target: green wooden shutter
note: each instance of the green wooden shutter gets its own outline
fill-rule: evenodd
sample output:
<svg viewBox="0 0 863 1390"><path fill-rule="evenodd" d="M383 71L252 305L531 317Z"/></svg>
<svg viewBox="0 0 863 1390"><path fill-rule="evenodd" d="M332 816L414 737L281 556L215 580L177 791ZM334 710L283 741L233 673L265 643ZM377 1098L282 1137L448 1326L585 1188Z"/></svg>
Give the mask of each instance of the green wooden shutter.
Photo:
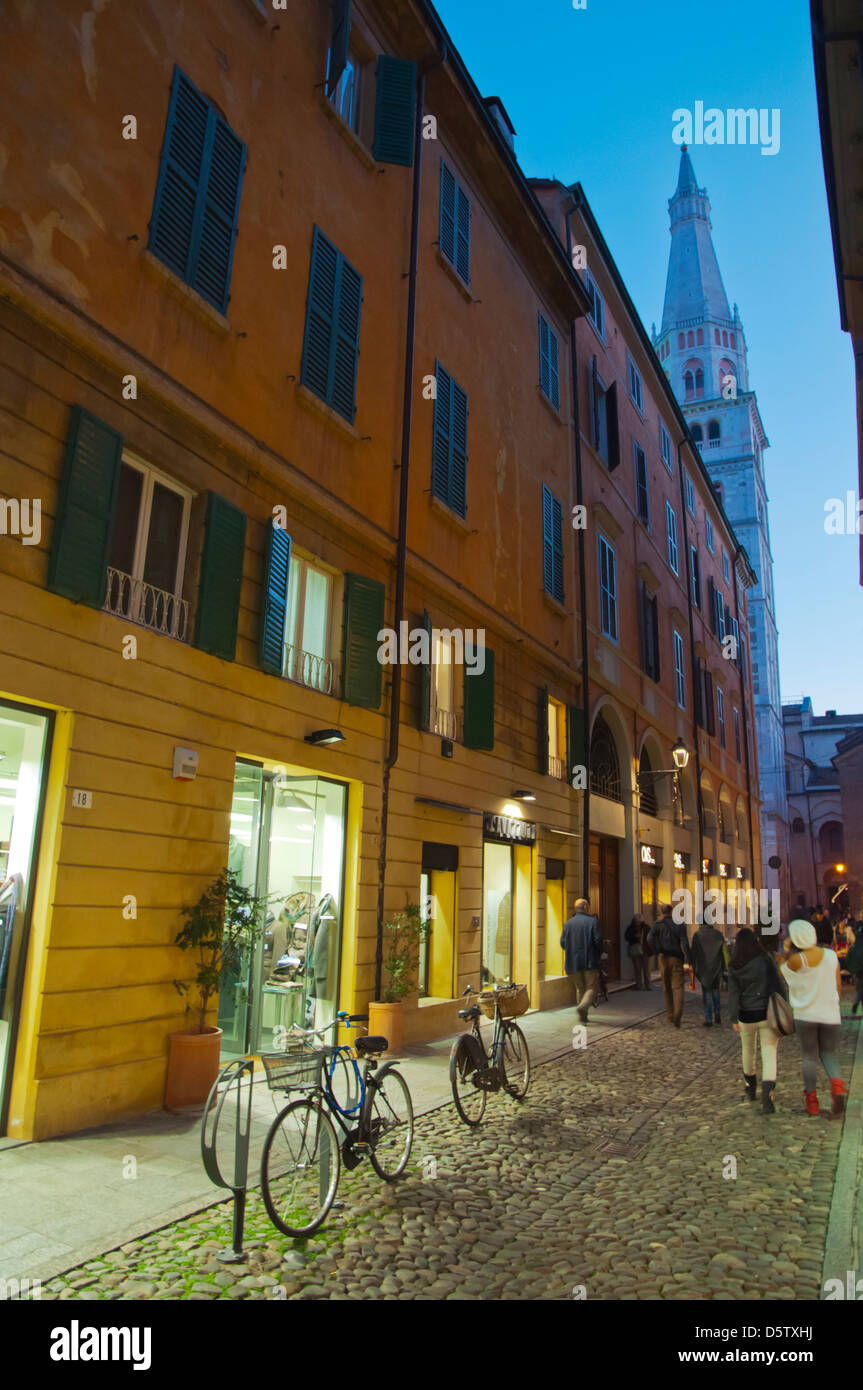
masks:
<svg viewBox="0 0 863 1390"><path fill-rule="evenodd" d="M356 381L362 296L362 278L321 231L314 227L300 380L306 387L350 422L354 422Z"/></svg>
<svg viewBox="0 0 863 1390"><path fill-rule="evenodd" d="M541 685L538 689L537 706L537 748L538 770L540 774L544 776L548 775L549 769L548 724L548 708L549 688Z"/></svg>
<svg viewBox="0 0 863 1390"><path fill-rule="evenodd" d="M208 497L205 534L198 599L195 645L211 654L226 660L235 659L246 528L246 517L243 512L213 492Z"/></svg>
<svg viewBox="0 0 863 1390"><path fill-rule="evenodd" d="M573 778L573 770L575 766L587 767L588 759L585 712L582 708L576 705L569 705L567 709L568 779L571 786Z"/></svg>
<svg viewBox="0 0 863 1390"><path fill-rule="evenodd" d="M452 379L438 361L436 365L436 388L433 420L432 493L442 501L449 503L450 458L452 429Z"/></svg>
<svg viewBox="0 0 863 1390"><path fill-rule="evenodd" d="M442 159L441 164L440 195L439 243L439 248L444 257L454 265L456 257L456 185L454 176L446 164Z"/></svg>
<svg viewBox="0 0 863 1390"><path fill-rule="evenodd" d="M456 249L455 268L466 285L470 284L471 272L470 255L471 211L470 200L460 185L456 187Z"/></svg>
<svg viewBox="0 0 863 1390"><path fill-rule="evenodd" d="M462 517L466 515L466 480L468 413L468 395L453 379L452 384L452 429L450 471L448 505Z"/></svg>
<svg viewBox="0 0 863 1390"><path fill-rule="evenodd" d="M485 647L485 666L482 674L470 674L466 668L464 678L464 742L466 747L479 750L490 751L494 748L494 652Z"/></svg>
<svg viewBox="0 0 863 1390"><path fill-rule="evenodd" d="M428 637L428 660L420 665L420 695L419 726L422 731L431 731L431 691L432 661L431 640L432 622L429 614L426 610L423 614L422 625Z"/></svg>
<svg viewBox="0 0 863 1390"><path fill-rule="evenodd" d="M414 122L416 99L417 68L414 62L380 54L377 63L377 87L373 154L376 161L409 167L413 165Z"/></svg>
<svg viewBox="0 0 863 1390"><path fill-rule="evenodd" d="M542 488L543 558L543 585L546 593L552 594L554 585L553 519L553 497L547 486L543 483Z"/></svg>
<svg viewBox="0 0 863 1390"><path fill-rule="evenodd" d="M123 439L119 433L79 406L72 407L64 467L54 527L47 584L52 591L99 609L105 601L106 576L120 473Z"/></svg>
<svg viewBox="0 0 863 1390"><path fill-rule="evenodd" d="M353 425L356 409L355 402L362 294L362 276L340 255L331 383L330 403L337 412Z"/></svg>
<svg viewBox="0 0 863 1390"><path fill-rule="evenodd" d="M559 349L557 337L544 317L540 312L539 317L540 386L543 392L552 404L559 409L560 400L559 385Z"/></svg>
<svg viewBox="0 0 863 1390"><path fill-rule="evenodd" d="M382 666L378 659L379 643L378 635L384 625L385 587L383 583L355 574L346 574L343 655L343 698L348 704L375 709L380 707L382 688Z"/></svg>
<svg viewBox="0 0 863 1390"><path fill-rule="evenodd" d="M287 594L290 569L291 537L273 522L268 527L264 560L264 570L259 638L259 663L264 670L279 676L284 673L285 650L285 627L287 608Z"/></svg>

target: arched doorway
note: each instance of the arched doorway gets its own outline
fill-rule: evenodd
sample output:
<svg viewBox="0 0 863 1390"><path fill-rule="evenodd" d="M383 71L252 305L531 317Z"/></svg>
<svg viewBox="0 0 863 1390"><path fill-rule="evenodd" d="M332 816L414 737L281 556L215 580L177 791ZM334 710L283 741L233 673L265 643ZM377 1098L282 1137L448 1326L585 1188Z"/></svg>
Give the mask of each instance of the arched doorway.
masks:
<svg viewBox="0 0 863 1390"><path fill-rule="evenodd" d="M621 733L613 726L619 722L612 706L606 704L596 715L591 735L590 754L591 823L596 825L590 836L590 868L589 897L592 911L597 915L607 957L605 968L609 980L620 979L621 948L620 865L621 846L625 841L625 796L632 800L632 777L629 760ZM606 832L616 828L616 834Z"/></svg>

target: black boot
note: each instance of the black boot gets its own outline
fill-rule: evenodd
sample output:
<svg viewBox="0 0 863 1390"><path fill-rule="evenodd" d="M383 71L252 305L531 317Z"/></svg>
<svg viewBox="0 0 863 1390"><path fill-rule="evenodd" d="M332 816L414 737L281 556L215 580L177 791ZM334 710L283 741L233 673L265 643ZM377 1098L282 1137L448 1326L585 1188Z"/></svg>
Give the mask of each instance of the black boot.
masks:
<svg viewBox="0 0 863 1390"><path fill-rule="evenodd" d="M762 1081L762 1114L771 1114L775 1113L775 1108L772 1097L772 1093L775 1087L775 1081Z"/></svg>
<svg viewBox="0 0 863 1390"><path fill-rule="evenodd" d="M756 1075L748 1075L744 1073L744 1079L746 1083L746 1093L744 1099L750 1102L756 1100L756 1093L757 1079Z"/></svg>

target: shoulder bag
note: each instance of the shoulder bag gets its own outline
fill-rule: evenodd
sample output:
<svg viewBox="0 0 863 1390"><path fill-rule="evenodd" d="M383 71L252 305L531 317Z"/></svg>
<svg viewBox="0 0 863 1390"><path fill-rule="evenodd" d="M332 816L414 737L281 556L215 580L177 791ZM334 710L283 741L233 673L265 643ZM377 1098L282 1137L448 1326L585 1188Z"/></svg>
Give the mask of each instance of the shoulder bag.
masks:
<svg viewBox="0 0 863 1390"><path fill-rule="evenodd" d="M769 974L773 978L768 980L769 993L766 1020L773 1030L780 1036L787 1036L795 1031L795 1022L792 1008L784 992L784 985L775 961L769 959Z"/></svg>

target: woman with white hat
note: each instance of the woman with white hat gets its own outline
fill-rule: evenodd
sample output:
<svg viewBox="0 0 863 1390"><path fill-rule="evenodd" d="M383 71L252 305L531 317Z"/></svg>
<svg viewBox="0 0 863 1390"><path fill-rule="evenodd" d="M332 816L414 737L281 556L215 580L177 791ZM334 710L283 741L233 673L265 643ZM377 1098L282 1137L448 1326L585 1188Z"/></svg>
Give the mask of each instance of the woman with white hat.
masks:
<svg viewBox="0 0 863 1390"><path fill-rule="evenodd" d="M839 961L834 951L818 944L815 926L801 919L790 922L789 935L795 949L780 968L789 988L789 995L801 1048L806 1111L810 1115L819 1115L817 1092L817 1061L819 1057L830 1080L833 1115L841 1114L845 1105L846 1088L840 1074L838 1055L841 1017L840 1006L841 981Z"/></svg>

